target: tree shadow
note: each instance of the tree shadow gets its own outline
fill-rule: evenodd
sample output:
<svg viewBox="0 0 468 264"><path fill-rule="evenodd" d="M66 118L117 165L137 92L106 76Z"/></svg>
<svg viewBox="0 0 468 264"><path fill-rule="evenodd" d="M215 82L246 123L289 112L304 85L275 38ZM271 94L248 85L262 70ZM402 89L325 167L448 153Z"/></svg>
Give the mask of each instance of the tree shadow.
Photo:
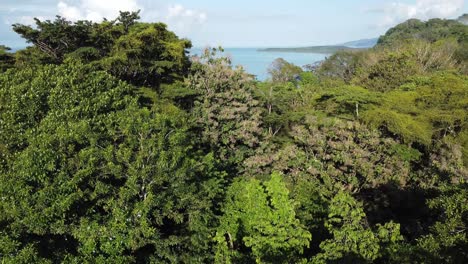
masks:
<svg viewBox="0 0 468 264"><path fill-rule="evenodd" d="M400 230L402 235L409 241L428 233L429 229L435 222L440 212L436 210L430 209L427 205L427 201L437 196L439 191L432 189L425 189L418 187L410 187L402 188L396 184L392 183L386 183L375 188L363 189L360 193L357 198L363 201L368 222L372 226L379 223L381 224L392 221L400 224Z"/></svg>

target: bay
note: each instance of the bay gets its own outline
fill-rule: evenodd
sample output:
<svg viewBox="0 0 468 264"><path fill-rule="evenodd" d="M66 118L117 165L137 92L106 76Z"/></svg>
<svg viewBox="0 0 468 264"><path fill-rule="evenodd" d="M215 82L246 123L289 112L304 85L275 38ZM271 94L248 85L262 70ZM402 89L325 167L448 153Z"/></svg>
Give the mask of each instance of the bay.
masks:
<svg viewBox="0 0 468 264"><path fill-rule="evenodd" d="M282 58L289 62L302 67L308 64L312 64L325 59L329 55L325 54L305 53L283 52L269 52L259 51L259 48L224 48L224 55L225 55L232 59L233 66L242 65L247 72L256 75L258 80L263 81L269 77L267 70L273 61L278 58ZM204 48L192 48L190 51L190 55L199 55L203 52Z"/></svg>

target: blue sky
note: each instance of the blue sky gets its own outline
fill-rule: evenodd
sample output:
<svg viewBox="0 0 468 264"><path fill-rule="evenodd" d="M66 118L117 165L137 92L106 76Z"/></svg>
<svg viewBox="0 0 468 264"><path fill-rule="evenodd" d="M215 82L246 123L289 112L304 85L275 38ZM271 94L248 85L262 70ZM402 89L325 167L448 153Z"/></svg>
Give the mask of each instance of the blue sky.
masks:
<svg viewBox="0 0 468 264"><path fill-rule="evenodd" d="M238 0L232 1L210 0L54 0L0 0L0 44L16 47L25 44L11 29L11 23L31 24L33 17L47 19L59 14L72 20L85 19L98 21L103 17L114 18L119 10L132 10L141 9L142 21L163 21L180 36L190 38L195 46L220 45L227 47L245 47L302 46L340 43L365 38L377 37L396 24L410 18L417 18L425 20L435 17L448 18L455 18L464 13L468 13L468 9L464 0L322 0Z"/></svg>

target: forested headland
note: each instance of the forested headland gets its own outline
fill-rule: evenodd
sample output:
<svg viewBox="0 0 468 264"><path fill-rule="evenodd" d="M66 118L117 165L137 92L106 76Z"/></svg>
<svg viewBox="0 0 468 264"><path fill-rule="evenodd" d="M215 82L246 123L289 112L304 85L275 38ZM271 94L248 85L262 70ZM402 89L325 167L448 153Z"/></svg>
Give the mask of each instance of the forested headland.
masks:
<svg viewBox="0 0 468 264"><path fill-rule="evenodd" d="M372 49L339 51L307 71L279 58L270 66L270 80L261 82L223 56L222 49L207 49L201 57L190 57L188 51L192 44L169 30L165 24L139 22L139 12L121 12L118 18L101 22L36 19L35 27L15 23L12 28L31 45L11 54L8 47L0 46L0 263L468 263L468 26L457 20L409 20L389 30Z"/></svg>

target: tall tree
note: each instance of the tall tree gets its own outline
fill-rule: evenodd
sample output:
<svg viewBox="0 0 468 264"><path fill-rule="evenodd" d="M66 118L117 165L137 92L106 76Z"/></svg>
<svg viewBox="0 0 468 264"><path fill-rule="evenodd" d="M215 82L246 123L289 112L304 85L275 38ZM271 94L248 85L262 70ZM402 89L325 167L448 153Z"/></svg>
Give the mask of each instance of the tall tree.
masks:
<svg viewBox="0 0 468 264"><path fill-rule="evenodd" d="M34 45L34 51L30 50L28 55L35 57L21 56L29 63L38 62L60 64L67 58L78 59L86 63L91 62L121 79L136 85L157 88L163 83L170 83L186 75L190 64L185 50L191 47L190 41L178 38L173 32L167 30L167 25L160 23L144 23L138 22L140 12L120 12L120 16L111 21L105 20L99 24L89 21L83 21L71 22L59 16L53 21L48 20L42 21L36 18L36 28L20 24L13 24L13 30L23 37L26 41Z"/></svg>
<svg viewBox="0 0 468 264"><path fill-rule="evenodd" d="M240 165L246 157L250 156L259 144L262 136L261 119L262 110L253 95L254 84L252 79L242 68L232 69L229 59L216 56L216 50L206 50L200 61L193 65L193 73L188 81L189 88L197 91L199 95L196 100L192 111L200 130L201 136L207 147L214 151L221 161L225 162L226 168L231 170Z"/></svg>
<svg viewBox="0 0 468 264"><path fill-rule="evenodd" d="M388 252L393 255L394 246L403 239L399 232L399 225L391 222L381 225L377 225L376 232L368 227L365 218L366 216L360 204L351 196L344 192L339 192L332 200L329 209L329 218L326 225L334 238L323 241L320 246L324 252L314 257L312 263L329 263L329 261L338 261L341 263L371 263Z"/></svg>
<svg viewBox="0 0 468 264"><path fill-rule="evenodd" d="M276 58L278 59L274 60L268 69L268 73L272 76L271 77L272 82L279 83L294 81L299 78L301 73L302 73L302 69L300 67L288 62L282 58Z"/></svg>
<svg viewBox="0 0 468 264"><path fill-rule="evenodd" d="M273 173L270 180L263 183L255 179L235 181L228 191L222 217L215 239L217 243L216 252L216 258L218 262L229 263L246 262L254 260L258 263L267 262L290 262L296 260L304 247L308 246L312 235L302 227L295 215L293 201L288 198L289 193L279 173Z"/></svg>

